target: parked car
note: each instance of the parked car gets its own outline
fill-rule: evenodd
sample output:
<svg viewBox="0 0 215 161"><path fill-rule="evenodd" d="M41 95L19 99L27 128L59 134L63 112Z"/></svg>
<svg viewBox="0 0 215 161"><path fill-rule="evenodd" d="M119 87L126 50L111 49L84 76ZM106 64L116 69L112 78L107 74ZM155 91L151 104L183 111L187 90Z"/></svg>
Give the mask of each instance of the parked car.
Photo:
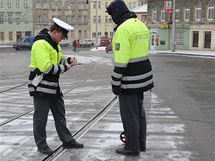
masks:
<svg viewBox="0 0 215 161"><path fill-rule="evenodd" d="M91 42L93 41L85 40L80 40L80 47L84 48L88 48L92 47L94 43Z"/></svg>
<svg viewBox="0 0 215 161"><path fill-rule="evenodd" d="M31 50L32 45L34 41L34 38L36 37L32 36L22 36L24 37L20 37L20 39L18 39L17 43L13 45L13 49L14 48L17 50L26 49Z"/></svg>
<svg viewBox="0 0 215 161"><path fill-rule="evenodd" d="M62 46L60 47L65 47L69 46L70 42L68 39L64 39L62 40L58 43Z"/></svg>
<svg viewBox="0 0 215 161"><path fill-rule="evenodd" d="M109 43L109 45L107 45L105 49L106 53L109 53L107 52L112 51L112 43Z"/></svg>

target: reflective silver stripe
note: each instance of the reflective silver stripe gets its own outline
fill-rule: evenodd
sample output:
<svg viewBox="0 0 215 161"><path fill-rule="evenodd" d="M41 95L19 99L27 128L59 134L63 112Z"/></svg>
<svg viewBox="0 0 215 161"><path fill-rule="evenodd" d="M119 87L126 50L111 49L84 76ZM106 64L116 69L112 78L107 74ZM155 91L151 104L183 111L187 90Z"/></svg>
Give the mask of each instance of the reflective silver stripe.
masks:
<svg viewBox="0 0 215 161"><path fill-rule="evenodd" d="M55 82L51 82L43 80L39 83L46 85L57 87L58 85L59 84Z"/></svg>
<svg viewBox="0 0 215 161"><path fill-rule="evenodd" d="M122 77L122 80L127 81L132 81L144 79L152 75L152 71L148 72L148 73L136 76L126 76Z"/></svg>
<svg viewBox="0 0 215 161"><path fill-rule="evenodd" d="M56 90L50 89L39 87L37 87L36 91L41 92L52 94L56 94Z"/></svg>
<svg viewBox="0 0 215 161"><path fill-rule="evenodd" d="M64 65L60 65L61 71L61 73L65 72L65 66Z"/></svg>
<svg viewBox="0 0 215 161"><path fill-rule="evenodd" d="M117 63L115 63L115 67L127 67L127 64Z"/></svg>
<svg viewBox="0 0 215 161"><path fill-rule="evenodd" d="M59 84L55 82L51 82L43 80L40 82L40 83L44 85L49 85L50 86L57 87L58 85ZM28 84L32 84L32 80L28 80Z"/></svg>
<svg viewBox="0 0 215 161"><path fill-rule="evenodd" d="M121 85L121 81L112 81L112 85L119 86Z"/></svg>
<svg viewBox="0 0 215 161"><path fill-rule="evenodd" d="M65 61L68 59L63 57L62 59L61 57L60 64L65 64Z"/></svg>
<svg viewBox="0 0 215 161"><path fill-rule="evenodd" d="M121 88L126 89L131 89L145 87L150 84L154 82L153 81L152 79L150 80L147 81L147 82L136 84L123 84L122 83Z"/></svg>
<svg viewBox="0 0 215 161"><path fill-rule="evenodd" d="M138 58L131 58L129 59L129 63L140 62L140 61L144 61L148 59L148 57L140 57Z"/></svg>
<svg viewBox="0 0 215 161"><path fill-rule="evenodd" d="M29 92L34 92L36 90L32 87L30 87L28 88Z"/></svg>
<svg viewBox="0 0 215 161"><path fill-rule="evenodd" d="M54 69L53 74L56 74L58 71L58 65L54 65Z"/></svg>
<svg viewBox="0 0 215 161"><path fill-rule="evenodd" d="M46 69L43 73L48 74L51 70L53 65L50 66L50 67Z"/></svg>
<svg viewBox="0 0 215 161"><path fill-rule="evenodd" d="M119 74L115 72L113 72L112 75L114 77L120 79L122 76L122 74Z"/></svg>

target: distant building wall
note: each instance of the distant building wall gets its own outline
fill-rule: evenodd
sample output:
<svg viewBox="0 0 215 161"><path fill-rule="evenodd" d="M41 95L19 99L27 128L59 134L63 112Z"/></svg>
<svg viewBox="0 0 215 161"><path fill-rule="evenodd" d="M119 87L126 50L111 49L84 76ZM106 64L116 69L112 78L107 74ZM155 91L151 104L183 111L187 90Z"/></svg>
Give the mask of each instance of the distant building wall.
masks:
<svg viewBox="0 0 215 161"><path fill-rule="evenodd" d="M16 0L18 1L10 0L0 0L0 45L5 44L12 44L17 41L18 38L22 36L26 36L33 35L33 24L32 5L32 0Z"/></svg>
<svg viewBox="0 0 215 161"><path fill-rule="evenodd" d="M189 0L191 1L183 0L176 0L176 21L175 19L176 25L176 49L184 49L207 50L215 50L214 44L215 40L215 0ZM157 35L159 39L158 42L159 42L155 48L162 50L167 50L171 49L172 45L172 14L168 14L164 12L164 4L163 0L147 0L148 6L147 22L150 30L157 30ZM164 43L165 40L165 45Z"/></svg>

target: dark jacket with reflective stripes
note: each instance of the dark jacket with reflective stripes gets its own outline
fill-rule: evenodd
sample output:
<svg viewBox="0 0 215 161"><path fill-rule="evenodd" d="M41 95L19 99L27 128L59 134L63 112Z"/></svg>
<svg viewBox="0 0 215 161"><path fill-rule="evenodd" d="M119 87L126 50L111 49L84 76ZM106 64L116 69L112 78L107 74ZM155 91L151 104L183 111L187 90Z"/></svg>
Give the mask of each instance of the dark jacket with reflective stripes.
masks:
<svg viewBox="0 0 215 161"><path fill-rule="evenodd" d="M65 64L66 60L69 63L71 59L70 57L66 58L63 57L60 45L54 42L49 34L47 29L43 29L36 37L33 45L31 51L30 72L28 84L28 88L29 90L30 96L36 96L43 97L52 98L56 96L62 95L62 93L59 86L59 80L60 74L66 72L67 68ZM42 80L38 85L37 87L36 87L32 85L32 81L36 76L40 76L41 74L44 75Z"/></svg>
<svg viewBox="0 0 215 161"><path fill-rule="evenodd" d="M147 27L142 22L135 18L129 18L118 27L115 33L112 41L112 45L114 54L114 70L112 76L112 89L115 94L126 94L141 93L149 90L154 87L153 82L153 77L151 64L148 58L148 49L149 43L150 33Z"/></svg>

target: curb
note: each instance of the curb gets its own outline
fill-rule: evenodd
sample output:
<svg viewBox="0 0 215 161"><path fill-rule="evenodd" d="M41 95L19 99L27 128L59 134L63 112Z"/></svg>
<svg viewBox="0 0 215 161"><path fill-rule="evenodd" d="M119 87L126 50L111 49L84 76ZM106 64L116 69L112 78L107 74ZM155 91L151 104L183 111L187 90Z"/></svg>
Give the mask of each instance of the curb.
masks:
<svg viewBox="0 0 215 161"><path fill-rule="evenodd" d="M152 54L156 54L171 55L176 55L189 56L204 57L208 57L215 58L215 53L214 55L208 54L203 54L205 55L201 54L197 54L187 53L173 52L175 53L171 52L156 52Z"/></svg>

